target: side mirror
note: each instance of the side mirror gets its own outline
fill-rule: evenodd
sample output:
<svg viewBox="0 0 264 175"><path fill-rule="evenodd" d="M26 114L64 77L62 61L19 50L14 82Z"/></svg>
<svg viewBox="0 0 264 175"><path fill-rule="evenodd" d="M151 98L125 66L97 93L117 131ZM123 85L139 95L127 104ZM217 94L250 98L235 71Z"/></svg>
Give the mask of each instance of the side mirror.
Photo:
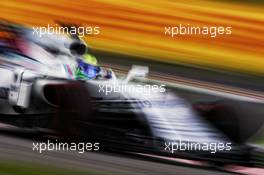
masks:
<svg viewBox="0 0 264 175"><path fill-rule="evenodd" d="M148 75L149 69L149 68L145 66L141 66L133 65L129 72L128 73L128 74L125 80L123 81L126 83L127 83L134 78L145 77L146 77L147 73Z"/></svg>
<svg viewBox="0 0 264 175"><path fill-rule="evenodd" d="M14 82L11 86L8 99L9 99L9 103L14 106L18 106L24 108L28 108L30 103L30 98L32 86L32 82L26 82L33 79L36 78L36 74L35 74L28 72L27 72L23 69L17 69L16 71L15 69L16 78L16 82Z"/></svg>

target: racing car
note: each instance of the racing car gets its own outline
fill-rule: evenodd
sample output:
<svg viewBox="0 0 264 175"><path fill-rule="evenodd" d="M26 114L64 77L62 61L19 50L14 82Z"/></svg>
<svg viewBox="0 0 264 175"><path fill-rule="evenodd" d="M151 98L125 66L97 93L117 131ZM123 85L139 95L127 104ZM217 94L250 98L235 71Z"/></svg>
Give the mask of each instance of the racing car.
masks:
<svg viewBox="0 0 264 175"><path fill-rule="evenodd" d="M173 157L181 157L202 160L209 160L218 164L234 163L243 164L250 162L250 147L236 143L201 117L197 111L187 101L166 89L166 85L145 84L138 80L146 77L149 71L147 67L139 66L133 66L127 76L117 75L110 69L99 66L100 70L93 79L78 79L73 75L71 67L79 64L77 57L87 52L87 46L83 41L67 36L58 36L54 34L47 34L39 38L32 36L32 30L24 27L7 25L1 28L7 28L16 38L15 45L22 41L22 49L9 43L11 41L1 41L0 62L0 118L2 122L25 128L30 128L40 131L48 129L54 131L54 134L64 139L75 140L95 140L101 143L103 150L117 150L123 152L139 152L155 154ZM203 143L231 144L232 148L228 150L222 150L212 153L208 150L193 150L169 152L166 148L167 143L174 145L180 142L205 144ZM147 88L152 91L143 91Z"/></svg>

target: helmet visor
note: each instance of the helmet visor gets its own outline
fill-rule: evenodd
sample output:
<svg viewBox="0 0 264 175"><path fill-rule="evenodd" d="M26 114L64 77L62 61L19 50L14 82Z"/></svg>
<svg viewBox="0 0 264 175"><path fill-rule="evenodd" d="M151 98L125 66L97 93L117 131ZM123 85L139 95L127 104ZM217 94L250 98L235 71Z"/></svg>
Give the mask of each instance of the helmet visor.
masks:
<svg viewBox="0 0 264 175"><path fill-rule="evenodd" d="M85 78L90 79L91 79L95 78L100 70L101 69L97 66L92 65L84 62L81 60L79 60L78 67L79 70Z"/></svg>

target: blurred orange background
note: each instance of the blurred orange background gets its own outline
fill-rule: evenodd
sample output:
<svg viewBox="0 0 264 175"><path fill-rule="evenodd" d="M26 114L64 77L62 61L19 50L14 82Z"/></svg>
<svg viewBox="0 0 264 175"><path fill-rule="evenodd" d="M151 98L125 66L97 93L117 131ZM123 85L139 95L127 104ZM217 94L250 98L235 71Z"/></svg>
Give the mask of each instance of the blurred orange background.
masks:
<svg viewBox="0 0 264 175"><path fill-rule="evenodd" d="M55 25L57 20L65 22L74 23L85 26L100 26L101 35L89 36L85 38L92 48L98 50L134 56L166 62L180 64L185 64L209 68L216 68L254 74L264 74L264 15L263 5L239 3L232 3L225 1L177 0L179 1L167 0L82 0L77 1L69 0L56 0L52 1L36 0L1 0L0 5L1 15L1 19L7 20L23 24L29 26L46 26L49 24ZM164 26L176 26L180 24L195 26L232 26L232 35L220 35L214 38L207 36L190 35L186 36L176 36L172 38L164 34Z"/></svg>

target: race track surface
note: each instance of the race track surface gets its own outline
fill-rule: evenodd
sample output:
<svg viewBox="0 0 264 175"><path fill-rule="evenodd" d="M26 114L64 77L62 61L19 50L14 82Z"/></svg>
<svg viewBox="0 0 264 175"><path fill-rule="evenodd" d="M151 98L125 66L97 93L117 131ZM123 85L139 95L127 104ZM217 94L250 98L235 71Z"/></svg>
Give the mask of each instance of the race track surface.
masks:
<svg viewBox="0 0 264 175"><path fill-rule="evenodd" d="M45 152L41 154L37 152L32 151L32 140L19 137L12 137L0 134L0 155L1 159L0 163L4 161L12 162L13 161L17 162L20 164L35 164L49 166L58 166L70 168L79 169L95 172L102 174L134 174L141 175L139 174L163 175L167 174L168 175L209 175L223 175L230 174L225 172L208 169L204 169L194 166L172 165L161 163L129 158L128 157L118 156L110 154L100 153L93 153L87 152L83 154L80 154L76 152ZM1 169L0 172L1 175Z"/></svg>

